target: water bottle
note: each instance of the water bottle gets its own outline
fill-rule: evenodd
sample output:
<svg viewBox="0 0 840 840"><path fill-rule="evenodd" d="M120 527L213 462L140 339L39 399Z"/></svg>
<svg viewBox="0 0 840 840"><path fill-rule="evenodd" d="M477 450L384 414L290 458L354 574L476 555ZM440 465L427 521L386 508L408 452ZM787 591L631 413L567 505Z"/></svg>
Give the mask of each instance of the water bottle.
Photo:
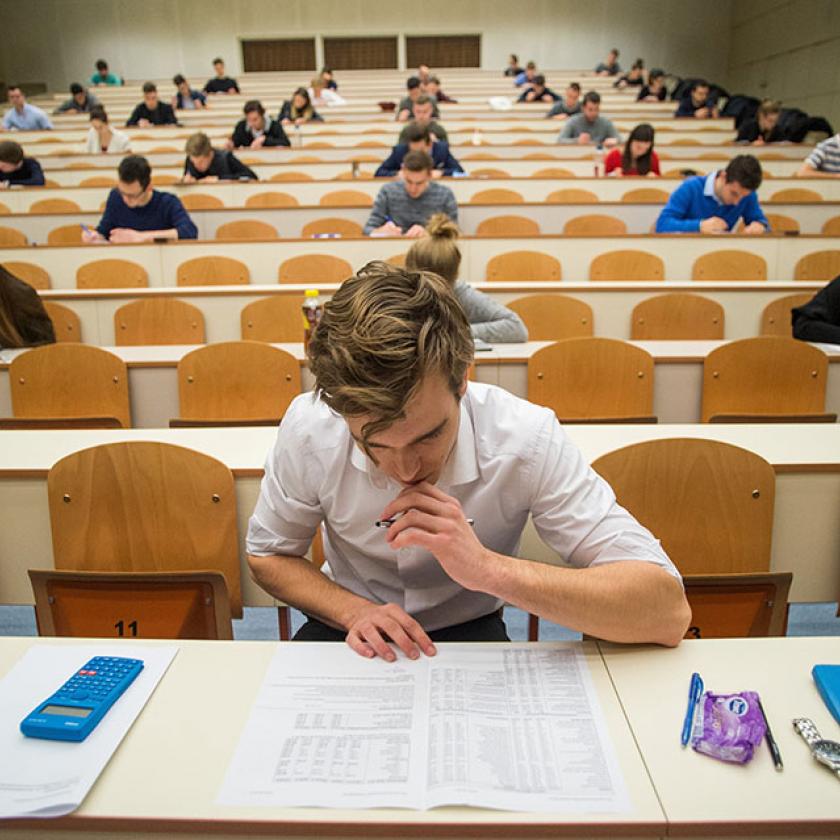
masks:
<svg viewBox="0 0 840 840"><path fill-rule="evenodd" d="M602 144L597 144L593 157L594 167L594 177L600 177L604 169L604 158L605 160L604 148Z"/></svg>
<svg viewBox="0 0 840 840"><path fill-rule="evenodd" d="M482 143L482 137L480 129L476 127L473 132L471 141L473 146L480 146Z"/></svg>
<svg viewBox="0 0 840 840"><path fill-rule="evenodd" d="M302 307L302 312L304 332L304 348L306 348L316 327L320 321L323 310L319 297L319 291L316 289L307 289Z"/></svg>

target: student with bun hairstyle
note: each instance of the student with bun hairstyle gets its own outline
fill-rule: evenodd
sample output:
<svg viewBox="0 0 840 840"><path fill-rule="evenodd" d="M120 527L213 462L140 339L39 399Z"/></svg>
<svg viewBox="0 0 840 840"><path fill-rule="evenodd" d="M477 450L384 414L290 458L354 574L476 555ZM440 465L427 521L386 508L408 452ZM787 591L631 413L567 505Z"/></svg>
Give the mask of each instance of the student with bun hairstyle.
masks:
<svg viewBox="0 0 840 840"><path fill-rule="evenodd" d="M52 343L56 341L53 325L36 291L26 283L16 277L0 264L0 348L19 348Z"/></svg>
<svg viewBox="0 0 840 840"><path fill-rule="evenodd" d="M519 316L509 309L466 283L457 279L462 256L456 242L460 235L459 227L445 214L437 213L430 218L426 226L426 235L416 241L410 248L406 257L406 269L413 271L429 271L437 274L453 286L456 297L467 315L473 337L492 343L524 342L528 340L527 329Z"/></svg>

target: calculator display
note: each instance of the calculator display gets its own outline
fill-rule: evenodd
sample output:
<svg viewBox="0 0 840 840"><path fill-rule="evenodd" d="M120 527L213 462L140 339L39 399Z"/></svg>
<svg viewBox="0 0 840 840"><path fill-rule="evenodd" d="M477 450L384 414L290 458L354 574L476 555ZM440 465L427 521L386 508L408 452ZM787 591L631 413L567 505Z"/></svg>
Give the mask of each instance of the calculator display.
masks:
<svg viewBox="0 0 840 840"><path fill-rule="evenodd" d="M54 705L47 705L39 711L43 714L48 714L83 718L88 717L93 709L87 708L70 707Z"/></svg>

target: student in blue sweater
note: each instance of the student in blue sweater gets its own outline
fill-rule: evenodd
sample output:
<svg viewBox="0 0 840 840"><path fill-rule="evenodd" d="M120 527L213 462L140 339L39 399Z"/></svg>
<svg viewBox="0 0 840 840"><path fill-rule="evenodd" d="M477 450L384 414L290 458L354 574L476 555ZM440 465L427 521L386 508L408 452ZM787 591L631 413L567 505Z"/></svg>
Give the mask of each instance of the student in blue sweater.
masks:
<svg viewBox="0 0 840 840"><path fill-rule="evenodd" d="M708 175L689 178L673 193L657 219L656 233L679 232L716 234L733 230L741 218L744 222L743 234L762 234L769 230L770 225L759 205L755 192L761 184L762 172L758 161L753 155L741 155L734 158L725 169L713 172Z"/></svg>
<svg viewBox="0 0 840 840"><path fill-rule="evenodd" d="M147 160L142 156L130 155L121 160L118 170L118 186L110 191L102 218L96 229L83 231L82 240L89 243L108 241L114 243L133 243L163 240L197 239L197 229L178 197L170 193L155 191L151 185L151 169Z"/></svg>

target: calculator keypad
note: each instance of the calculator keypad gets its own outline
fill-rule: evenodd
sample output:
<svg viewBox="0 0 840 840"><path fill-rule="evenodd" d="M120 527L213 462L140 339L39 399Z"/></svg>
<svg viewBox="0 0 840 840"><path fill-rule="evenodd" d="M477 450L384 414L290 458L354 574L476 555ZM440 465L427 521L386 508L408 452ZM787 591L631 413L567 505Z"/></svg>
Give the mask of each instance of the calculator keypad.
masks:
<svg viewBox="0 0 840 840"><path fill-rule="evenodd" d="M122 681L135 667L139 660L127 659L119 657L95 657L69 679L53 696L57 699L80 701L88 699L100 701L106 698L120 685Z"/></svg>

